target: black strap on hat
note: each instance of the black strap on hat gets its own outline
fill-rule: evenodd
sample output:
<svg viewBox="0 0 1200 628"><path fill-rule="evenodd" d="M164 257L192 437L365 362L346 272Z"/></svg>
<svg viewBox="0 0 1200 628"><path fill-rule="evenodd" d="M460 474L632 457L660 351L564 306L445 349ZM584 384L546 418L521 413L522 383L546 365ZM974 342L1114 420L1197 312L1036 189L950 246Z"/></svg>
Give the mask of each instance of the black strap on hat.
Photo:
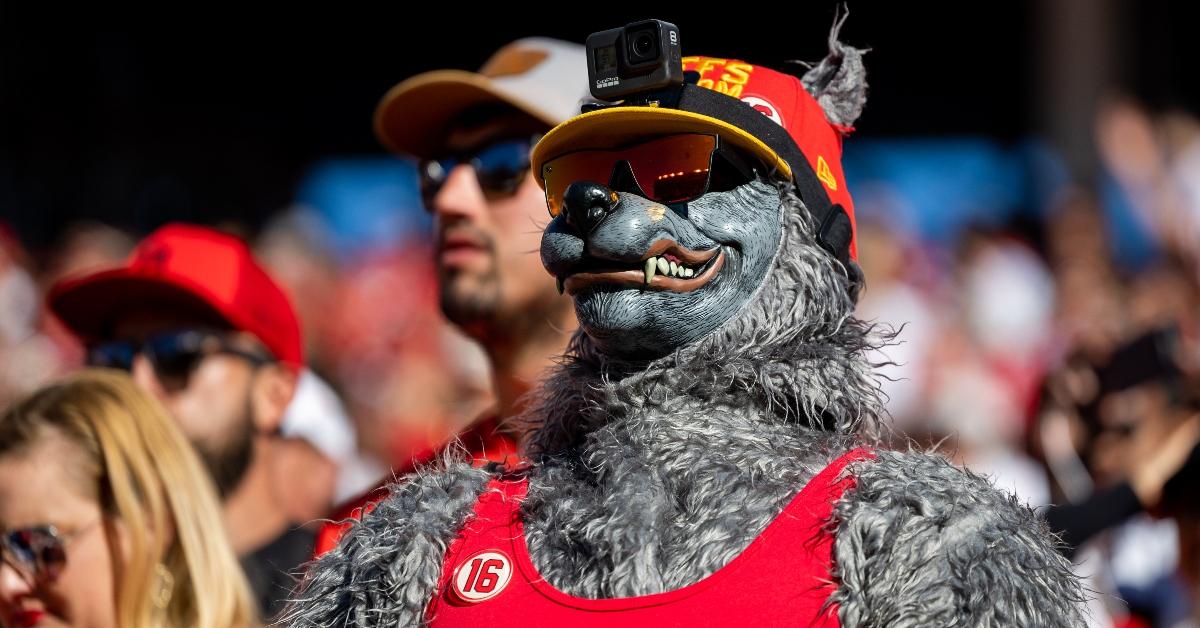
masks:
<svg viewBox="0 0 1200 628"><path fill-rule="evenodd" d="M797 192L816 222L816 238L819 244L833 255L845 266L849 265L849 250L852 234L850 218L841 205L832 203L803 152L785 128L734 97L706 88L685 84L679 88L678 109L700 114L726 122L746 131L766 144L791 166L793 183Z"/></svg>

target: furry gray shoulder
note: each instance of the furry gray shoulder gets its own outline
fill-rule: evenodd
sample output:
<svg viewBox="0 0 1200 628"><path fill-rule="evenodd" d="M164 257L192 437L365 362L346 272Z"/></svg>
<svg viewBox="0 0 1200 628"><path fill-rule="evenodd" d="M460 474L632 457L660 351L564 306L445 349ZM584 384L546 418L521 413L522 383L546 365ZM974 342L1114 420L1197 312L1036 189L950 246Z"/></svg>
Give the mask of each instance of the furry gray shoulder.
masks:
<svg viewBox="0 0 1200 628"><path fill-rule="evenodd" d="M838 603L841 625L858 627L1003 626L1084 626L1082 613L1083 591L1067 560L1056 550L1056 540L1032 511L979 476L957 469L939 456L912 453L880 452L877 460L859 463L852 467L857 483L836 506L835 575L841 582L831 601Z"/></svg>
<svg viewBox="0 0 1200 628"><path fill-rule="evenodd" d="M464 463L454 463L439 471L419 473L389 486L389 496L350 528L337 547L309 566L307 575L298 586L280 620L280 624L297 628L357 626L415 626L423 624L426 608L436 591L447 547L458 534L488 482L488 473Z"/></svg>

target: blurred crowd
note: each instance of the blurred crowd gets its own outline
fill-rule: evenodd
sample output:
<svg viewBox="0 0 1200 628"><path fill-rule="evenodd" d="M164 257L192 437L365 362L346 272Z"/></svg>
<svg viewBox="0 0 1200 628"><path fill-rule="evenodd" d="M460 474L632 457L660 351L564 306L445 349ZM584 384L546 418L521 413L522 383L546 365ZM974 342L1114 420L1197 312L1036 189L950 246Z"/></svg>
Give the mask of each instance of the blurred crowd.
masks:
<svg viewBox="0 0 1200 628"><path fill-rule="evenodd" d="M894 446L936 449L1045 513L1092 589L1101 593L1090 608L1094 625L1186 626L1200 602L1200 522L1194 501L1200 396L1200 120L1181 112L1153 113L1128 100L1107 106L1096 122L1096 137L1107 175L1151 242L1150 253L1130 263L1115 252L1127 233L1109 217L1100 184L1063 183L1028 217L965 227L952 237L934 239L894 216L893 207L910 201L878 193L859 196L859 250L867 281L858 314L900 334L877 355L895 426ZM218 230L249 242L254 257L287 294L299 320L303 359L283 405L269 432L278 439L263 476L306 480L277 483L288 529L316 535L323 520L376 489L396 472L428 457L500 403L487 350L444 316L432 240L422 233L346 253L324 236L332 229L315 209L297 204L252 234L245 224L216 225ZM108 375L65 377L92 361L79 336L47 308L47 293L60 282L124 264L145 234L98 222L67 225L53 248L31 251L0 219L0 408L41 390L27 408L53 403L55 394L96 404ZM236 539L227 548L184 548L226 561L262 548L264 539ZM253 605L227 591L224 621L234 622ZM276 594L254 602L276 612L287 587L277 583ZM111 443L81 440L69 446L102 449L108 457ZM217 482L216 491L195 499L223 500L231 489ZM293 560L292 568L310 556L311 539ZM69 419L45 419L70 436ZM15 434L1 449L22 447ZM182 476L201 463L188 458ZM408 210L420 215L419 199Z"/></svg>
<svg viewBox="0 0 1200 628"><path fill-rule="evenodd" d="M1200 131L1194 118L1178 112L1155 116L1124 100L1107 107L1096 122L1098 144L1117 191L1134 210L1136 231L1149 235L1151 252L1133 263L1120 263L1117 247L1141 236L1117 225L1103 205L1101 190L1073 184L1059 185L1035 222L1018 218L1004 224L970 225L948 243L932 243L887 216L900 200L874 195L875 208L863 204L862 245L868 287L858 309L861 317L892 325L902 333L878 355L900 445L935 448L1041 510L1068 543L1081 573L1099 595L1090 608L1094 625L1186 625L1198 598L1193 482L1200 389L1200 201L1196 193Z"/></svg>

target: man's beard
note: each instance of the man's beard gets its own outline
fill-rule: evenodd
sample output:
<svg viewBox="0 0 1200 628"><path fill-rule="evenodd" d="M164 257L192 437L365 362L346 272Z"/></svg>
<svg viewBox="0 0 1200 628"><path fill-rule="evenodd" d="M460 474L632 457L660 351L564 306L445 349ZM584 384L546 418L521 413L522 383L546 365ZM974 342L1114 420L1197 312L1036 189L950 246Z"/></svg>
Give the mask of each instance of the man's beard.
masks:
<svg viewBox="0 0 1200 628"><path fill-rule="evenodd" d="M476 274L459 271L449 272L439 267L438 273L440 306L446 318L456 325L466 329L494 320L500 306L500 280L494 243L489 237L477 230L476 235L483 241L488 253L490 264L484 272Z"/></svg>
<svg viewBox="0 0 1200 628"><path fill-rule="evenodd" d="M234 431L225 442L215 446L208 443L195 443L195 446L217 489L219 497L223 501L239 486L254 458L254 444L253 409L248 398L245 411L234 426Z"/></svg>
<svg viewBox="0 0 1200 628"><path fill-rule="evenodd" d="M454 278L442 278L439 294L441 308L447 319L458 326L466 328L493 320L497 313L499 301L499 275L493 268L489 273L475 276L461 276Z"/></svg>

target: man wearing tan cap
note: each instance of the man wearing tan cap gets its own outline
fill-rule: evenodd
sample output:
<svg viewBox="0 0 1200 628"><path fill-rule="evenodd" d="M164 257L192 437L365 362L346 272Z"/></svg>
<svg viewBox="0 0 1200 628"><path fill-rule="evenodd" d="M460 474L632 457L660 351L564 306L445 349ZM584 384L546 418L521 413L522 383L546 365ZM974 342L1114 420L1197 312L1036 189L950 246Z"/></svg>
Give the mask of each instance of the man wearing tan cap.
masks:
<svg viewBox="0 0 1200 628"><path fill-rule="evenodd" d="M435 219L436 256L441 306L446 317L483 346L493 368L497 406L459 435L459 440L477 461L501 461L516 451L515 436L497 425L520 411L520 398L563 351L576 325L571 299L561 296L539 260L541 233L547 219L545 198L529 169L529 154L534 143L550 128L578 113L580 101L588 96L584 47L547 38L527 38L512 43L495 52L477 73L458 70L433 71L409 78L392 88L382 99L375 113L375 133L390 151L417 158L423 202ZM334 546L345 526L328 526L318 540L318 554ZM383 495L377 490L343 509L343 516L357 516L359 507L379 500ZM397 476L408 472L418 463L431 460L440 452L428 451L416 456L411 464L393 470Z"/></svg>

